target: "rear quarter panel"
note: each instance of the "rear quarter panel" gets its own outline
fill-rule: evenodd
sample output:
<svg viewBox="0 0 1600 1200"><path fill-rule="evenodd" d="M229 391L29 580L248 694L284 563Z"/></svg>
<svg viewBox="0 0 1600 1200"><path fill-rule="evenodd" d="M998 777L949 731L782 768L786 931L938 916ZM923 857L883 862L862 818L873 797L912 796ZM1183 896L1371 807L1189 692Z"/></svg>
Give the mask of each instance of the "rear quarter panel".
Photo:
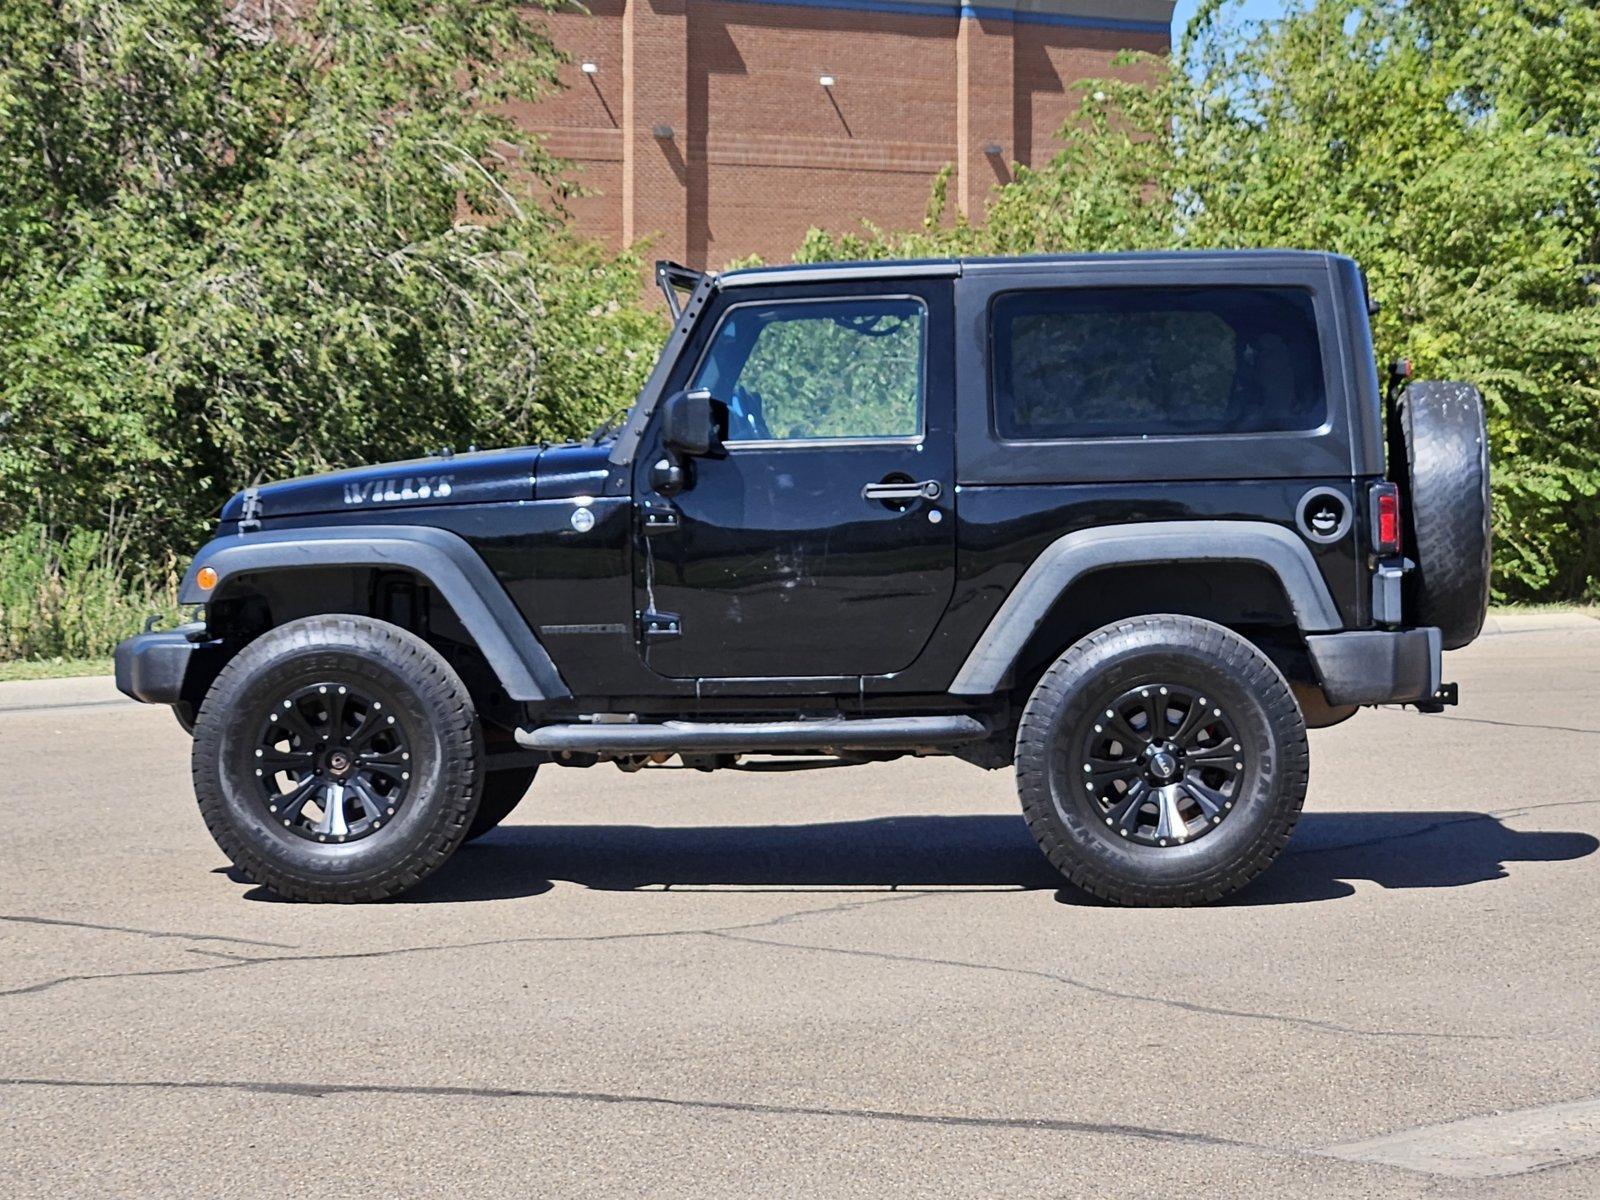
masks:
<svg viewBox="0 0 1600 1200"><path fill-rule="evenodd" d="M1330 546L1304 539L1348 628L1370 623L1366 484L1384 471L1376 379L1358 270L1347 260L1320 254L1288 253L1028 264L976 264L957 283L958 388L957 453L958 578L954 601L931 646L940 672L972 646L1028 567L1056 539L1079 530L1126 523L1207 519L1267 521L1295 531L1298 504L1310 489L1327 488L1346 498L1353 515L1351 532ZM990 308L995 296L1027 288L1230 285L1304 287L1313 297L1328 415L1322 428L1303 433L1083 439L1007 443L996 434L992 417Z"/></svg>

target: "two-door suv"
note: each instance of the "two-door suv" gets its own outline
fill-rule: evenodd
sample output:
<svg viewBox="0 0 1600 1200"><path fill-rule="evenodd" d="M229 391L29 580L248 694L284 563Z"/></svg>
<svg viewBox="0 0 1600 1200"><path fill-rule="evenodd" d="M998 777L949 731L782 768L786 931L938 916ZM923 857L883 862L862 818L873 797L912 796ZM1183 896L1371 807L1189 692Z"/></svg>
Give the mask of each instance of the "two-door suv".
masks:
<svg viewBox="0 0 1600 1200"><path fill-rule="evenodd" d="M117 685L138 700L171 705L193 736L193 777L202 815L219 846L247 876L290 898L381 899L418 883L514 809L541 768L682 763L717 770L763 754L828 765L947 753L987 769L1014 765L1024 815L1046 856L1077 887L1122 904L1185 904L1222 898L1266 868L1287 842L1308 788L1307 728L1335 724L1363 705L1454 703L1440 657L1479 634L1488 598L1490 492L1482 399L1469 384L1409 382L1398 363L1383 388L1374 362L1365 282L1355 263L1330 254L1275 251L857 263L704 273L658 264L674 325L658 364L624 419L583 442L432 457L249 488L229 502L181 585L181 601L202 606L195 624L129 639L116 652Z"/></svg>

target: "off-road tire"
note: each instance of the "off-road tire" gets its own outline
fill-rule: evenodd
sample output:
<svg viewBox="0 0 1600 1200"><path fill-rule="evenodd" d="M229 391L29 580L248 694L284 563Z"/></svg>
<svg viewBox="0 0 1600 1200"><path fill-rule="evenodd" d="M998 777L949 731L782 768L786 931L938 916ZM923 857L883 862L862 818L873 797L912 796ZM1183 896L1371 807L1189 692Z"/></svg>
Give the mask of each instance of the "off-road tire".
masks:
<svg viewBox="0 0 1600 1200"><path fill-rule="evenodd" d="M466 836L478 808L481 779L482 741L475 708L461 679L441 656L417 636L382 621L352 614L304 618L275 628L246 646L221 672L203 702L195 730L191 769L201 814L218 846L244 875L287 899L318 902L353 902L385 899L415 886L444 864ZM254 763L257 730L284 694L324 680L370 689L389 700L388 708L411 745L406 799L386 826L346 845L320 844L280 828L260 796Z"/></svg>
<svg viewBox="0 0 1600 1200"><path fill-rule="evenodd" d="M1129 906L1183 906L1219 900L1241 888L1272 863L1285 846L1302 809L1308 781L1308 748L1302 716L1283 674L1256 647L1220 625L1184 616L1154 615L1110 624L1083 638L1056 661L1032 691L1019 725L1016 759L1018 791L1029 827L1050 862L1076 887L1105 900ZM1084 780L1078 734L1098 718L1112 698L1141 690L1144 684L1192 688L1228 712L1243 754L1234 803L1217 825L1183 843L1158 846L1127 841L1107 825L1104 812L1079 789Z"/></svg>
<svg viewBox="0 0 1600 1200"><path fill-rule="evenodd" d="M1401 393L1395 410L1400 442L1390 450L1402 456L1406 522L1406 549L1418 566L1406 576L1404 592L1407 619L1414 624L1440 627L1443 650L1459 649L1477 638L1485 621L1490 592L1491 534L1490 468L1483 401L1476 388L1467 383L1424 381L1411 384Z"/></svg>
<svg viewBox="0 0 1600 1200"><path fill-rule="evenodd" d="M480 803L464 841L470 842L491 831L508 817L528 793L538 769L536 765L528 767L508 768L486 772L483 781Z"/></svg>

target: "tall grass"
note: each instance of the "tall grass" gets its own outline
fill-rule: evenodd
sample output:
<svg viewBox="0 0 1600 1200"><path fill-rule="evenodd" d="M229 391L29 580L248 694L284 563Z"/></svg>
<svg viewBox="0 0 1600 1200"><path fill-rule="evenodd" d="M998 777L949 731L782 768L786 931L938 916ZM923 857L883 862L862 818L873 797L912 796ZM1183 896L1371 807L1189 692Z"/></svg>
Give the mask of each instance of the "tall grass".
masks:
<svg viewBox="0 0 1600 1200"><path fill-rule="evenodd" d="M0 537L0 661L107 656L118 641L140 630L149 615L156 612L169 620L176 612L175 579L158 580L133 576L125 570L119 542L105 530L75 529L63 539L52 538L44 526L34 524Z"/></svg>

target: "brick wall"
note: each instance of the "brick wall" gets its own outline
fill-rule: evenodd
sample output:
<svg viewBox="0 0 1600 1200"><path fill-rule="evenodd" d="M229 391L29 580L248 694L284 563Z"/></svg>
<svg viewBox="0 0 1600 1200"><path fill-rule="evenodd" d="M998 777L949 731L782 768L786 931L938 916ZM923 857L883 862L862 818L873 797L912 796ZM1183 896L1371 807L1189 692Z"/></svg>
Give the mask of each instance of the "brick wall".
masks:
<svg viewBox="0 0 1600 1200"><path fill-rule="evenodd" d="M515 114L546 136L551 151L574 162L577 182L593 193L573 203L580 230L615 244L652 237L651 254L713 269L751 254L785 262L811 226L848 232L865 219L886 227L910 227L921 221L935 172L953 163L952 206L978 217L988 190L1009 177L1012 162L1043 163L1053 154L1053 135L1072 112L1074 81L1111 72L1111 59L1124 48L1165 52L1172 0L1016 0L1017 10L893 0L589 0L589 14L563 10L546 16L554 40L574 59L561 73L565 91Z"/></svg>

